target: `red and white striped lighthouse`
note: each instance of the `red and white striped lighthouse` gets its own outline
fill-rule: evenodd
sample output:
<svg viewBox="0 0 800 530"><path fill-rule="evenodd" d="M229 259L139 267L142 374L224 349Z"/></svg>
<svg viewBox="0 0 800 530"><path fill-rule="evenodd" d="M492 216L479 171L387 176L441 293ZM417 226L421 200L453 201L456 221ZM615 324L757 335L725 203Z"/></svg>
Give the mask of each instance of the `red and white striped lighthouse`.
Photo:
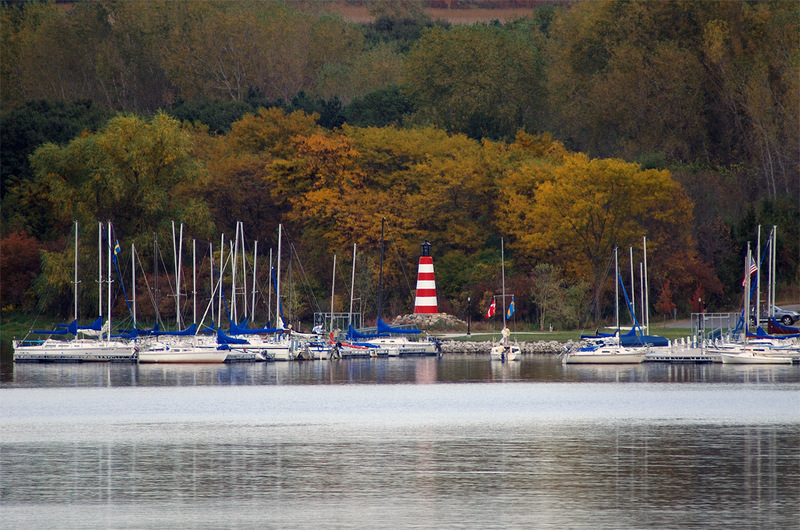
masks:
<svg viewBox="0 0 800 530"><path fill-rule="evenodd" d="M435 283L433 261L430 255L430 244L426 239L422 246L422 254L419 261L414 313L438 313L438 308Z"/></svg>

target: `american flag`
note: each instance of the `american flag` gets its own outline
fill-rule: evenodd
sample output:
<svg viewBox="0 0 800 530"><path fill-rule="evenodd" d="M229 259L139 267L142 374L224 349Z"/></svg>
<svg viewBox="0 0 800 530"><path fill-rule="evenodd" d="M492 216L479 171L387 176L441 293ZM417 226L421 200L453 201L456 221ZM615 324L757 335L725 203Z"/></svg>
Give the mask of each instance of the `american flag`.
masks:
<svg viewBox="0 0 800 530"><path fill-rule="evenodd" d="M749 276L756 272L758 268L754 260L751 257L749 270L748 272L745 276L742 282L742 286L746 286L745 285Z"/></svg>

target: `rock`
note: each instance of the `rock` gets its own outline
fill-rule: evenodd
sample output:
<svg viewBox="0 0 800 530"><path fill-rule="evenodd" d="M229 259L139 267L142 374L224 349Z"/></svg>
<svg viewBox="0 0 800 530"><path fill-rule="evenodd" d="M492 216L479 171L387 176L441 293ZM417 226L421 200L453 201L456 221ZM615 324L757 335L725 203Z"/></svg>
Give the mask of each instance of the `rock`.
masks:
<svg viewBox="0 0 800 530"><path fill-rule="evenodd" d="M467 323L453 316L446 313L430 313L426 314L421 313L417 314L412 314L397 316L392 322L391 326L407 325L411 325L423 330L454 331L463 331L467 329Z"/></svg>
<svg viewBox="0 0 800 530"><path fill-rule="evenodd" d="M495 342L489 341L473 342L445 340L441 342L442 354L475 354L488 353ZM532 341L528 342L519 342L520 347L522 354L541 354L546 355L559 354L572 346L573 341L569 341L565 343L557 341Z"/></svg>

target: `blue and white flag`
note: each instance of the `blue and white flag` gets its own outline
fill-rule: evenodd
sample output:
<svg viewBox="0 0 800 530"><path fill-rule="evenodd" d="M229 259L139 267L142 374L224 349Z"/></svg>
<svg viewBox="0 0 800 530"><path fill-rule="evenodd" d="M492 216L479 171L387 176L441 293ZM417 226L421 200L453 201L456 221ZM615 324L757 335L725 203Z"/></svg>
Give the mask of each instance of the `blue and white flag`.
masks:
<svg viewBox="0 0 800 530"><path fill-rule="evenodd" d="M515 309L515 305L514 298L512 295L512 299L509 306L507 310L507 318L511 318L511 317L514 313Z"/></svg>

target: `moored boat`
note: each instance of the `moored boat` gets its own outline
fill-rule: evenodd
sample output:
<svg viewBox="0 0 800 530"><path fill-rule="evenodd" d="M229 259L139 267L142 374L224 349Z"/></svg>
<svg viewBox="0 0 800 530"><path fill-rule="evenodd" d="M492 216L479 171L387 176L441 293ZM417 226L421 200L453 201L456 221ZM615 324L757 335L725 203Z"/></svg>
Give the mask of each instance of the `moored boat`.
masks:
<svg viewBox="0 0 800 530"><path fill-rule="evenodd" d="M642 363L650 348L626 348L619 346L598 346L596 347L588 347L565 353L562 357L562 364L637 364Z"/></svg>

